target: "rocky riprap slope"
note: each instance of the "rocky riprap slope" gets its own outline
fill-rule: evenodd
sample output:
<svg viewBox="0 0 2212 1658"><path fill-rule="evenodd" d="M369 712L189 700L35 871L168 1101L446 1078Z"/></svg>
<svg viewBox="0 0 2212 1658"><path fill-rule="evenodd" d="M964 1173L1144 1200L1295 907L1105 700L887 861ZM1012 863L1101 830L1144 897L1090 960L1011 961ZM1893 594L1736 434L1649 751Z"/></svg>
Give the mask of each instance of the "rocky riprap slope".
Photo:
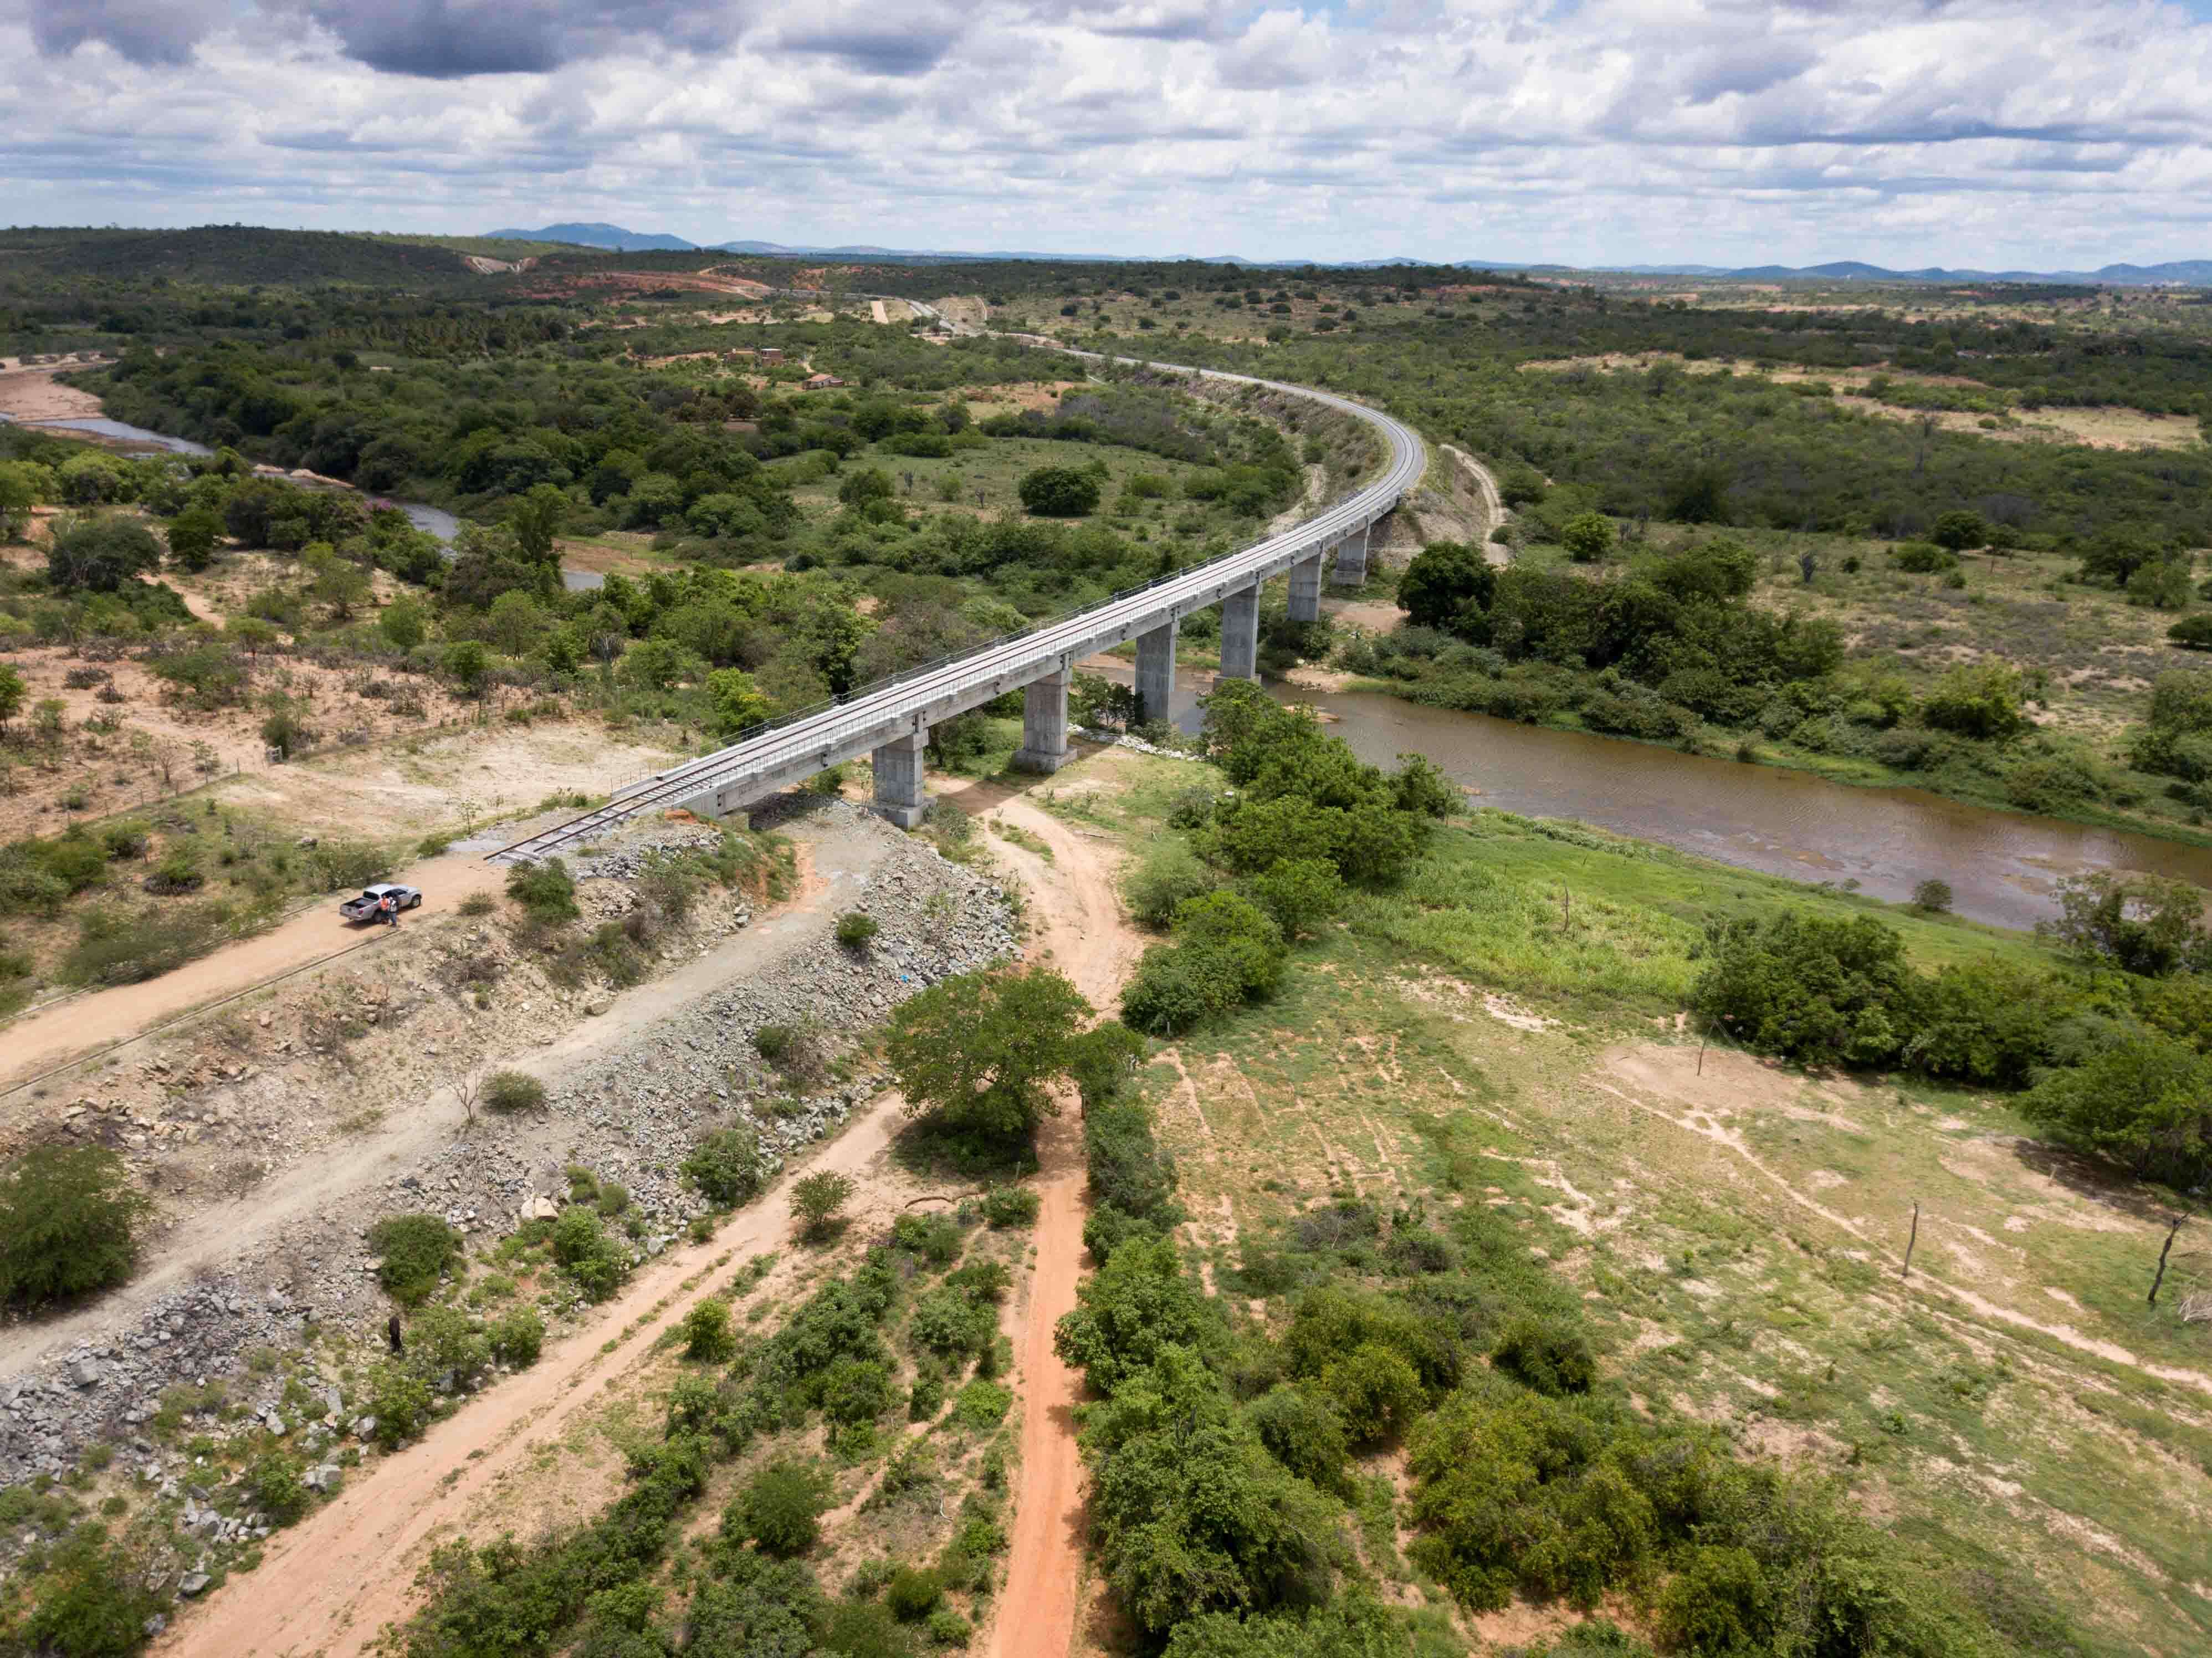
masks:
<svg viewBox="0 0 2212 1658"><path fill-rule="evenodd" d="M752 1043L762 1025L813 1025L840 1039L876 1028L898 1002L937 981L1006 958L1018 944L1012 905L998 884L868 818L890 841L856 905L876 918L880 931L865 950L846 949L829 934L834 917L780 959L645 1030L551 1084L547 1111L522 1118L481 1117L430 1157L317 1224L259 1242L233 1262L155 1302L131 1327L87 1342L34 1371L0 1378L0 1486L69 1469L87 1443L111 1441L131 1471L168 1483L189 1461L150 1442L143 1427L172 1384L224 1380L251 1417L224 1425L205 1418L192 1430L219 1436L281 1428L311 1458L353 1429L342 1395L305 1427L278 1414L278 1381L254 1376L245 1359L258 1346L296 1347L312 1330L380 1349L391 1306L375 1283L363 1233L368 1221L394 1212L439 1212L480 1246L559 1203L572 1162L626 1186L647 1226L640 1255L657 1254L704 1206L677 1172L685 1150L704 1131L742 1121L755 1128L771 1172L877 1095L889 1079L869 1076L793 1102ZM335 1354L314 1382L319 1394L337 1388ZM859 809L835 802L821 811L856 815Z"/></svg>

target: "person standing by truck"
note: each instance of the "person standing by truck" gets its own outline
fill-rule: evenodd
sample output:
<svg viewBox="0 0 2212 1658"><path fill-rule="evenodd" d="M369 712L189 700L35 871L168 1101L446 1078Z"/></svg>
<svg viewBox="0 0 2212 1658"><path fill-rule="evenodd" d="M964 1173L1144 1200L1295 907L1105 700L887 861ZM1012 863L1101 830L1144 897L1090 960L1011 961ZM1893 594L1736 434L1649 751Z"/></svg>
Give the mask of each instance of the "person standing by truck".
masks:
<svg viewBox="0 0 2212 1658"><path fill-rule="evenodd" d="M395 895L388 893L384 896L380 903L382 918L386 925L395 929L398 924L397 899Z"/></svg>

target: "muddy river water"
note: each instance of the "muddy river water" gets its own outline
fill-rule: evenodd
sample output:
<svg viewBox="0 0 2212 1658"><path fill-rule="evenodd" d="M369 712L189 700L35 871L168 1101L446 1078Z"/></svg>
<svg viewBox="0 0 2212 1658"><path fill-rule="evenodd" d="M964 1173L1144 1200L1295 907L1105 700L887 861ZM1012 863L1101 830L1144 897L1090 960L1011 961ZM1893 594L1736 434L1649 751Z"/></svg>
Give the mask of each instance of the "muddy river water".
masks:
<svg viewBox="0 0 2212 1658"><path fill-rule="evenodd" d="M2021 929L2057 914L2052 889L2063 875L2098 869L2152 872L2212 889L2212 848L1969 805L1918 790L1849 786L1803 773L1419 705L1374 692L1332 693L1273 683L1279 700L1310 703L1362 760L1388 767L1406 752L1423 754L1470 793L1473 803L1533 817L1570 819L1736 865L1805 882L1856 883L1859 890L1888 901L1906 901L1919 881L1940 878L1953 887L1955 913L1979 921ZM1194 731L1200 718L1195 701L1212 683L1210 673L1179 674L1176 721ZM1095 661L1085 665L1127 683L1127 665Z"/></svg>

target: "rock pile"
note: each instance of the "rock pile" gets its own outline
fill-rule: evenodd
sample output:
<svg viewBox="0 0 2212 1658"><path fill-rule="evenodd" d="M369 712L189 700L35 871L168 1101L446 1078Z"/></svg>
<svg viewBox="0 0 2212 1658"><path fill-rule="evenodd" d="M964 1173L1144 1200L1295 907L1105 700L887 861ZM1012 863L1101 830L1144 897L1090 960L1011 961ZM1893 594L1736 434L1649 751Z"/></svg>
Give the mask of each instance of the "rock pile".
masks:
<svg viewBox="0 0 2212 1658"><path fill-rule="evenodd" d="M559 1080L544 1114L483 1120L340 1214L330 1213L151 1303L129 1328L78 1345L33 1371L0 1379L0 1486L68 1470L84 1445L103 1439L127 1448L149 1479L161 1477L164 1455L142 1436L169 1386L228 1379L234 1399L253 1348L296 1346L309 1327L380 1346L388 1309L362 1233L367 1221L394 1212L432 1212L478 1240L558 1209L572 1162L626 1186L644 1226L641 1254L655 1254L705 1206L679 1177L682 1158L701 1133L741 1121L753 1127L771 1169L842 1123L888 1082L876 1075L796 1097L757 1052L753 1035L764 1025L816 1026L835 1042L878 1025L899 1002L945 977L985 967L1011 953L1018 944L1007 894L988 878L943 859L923 838L901 835L866 818L890 841L856 902L880 927L867 947L849 950L830 935L830 919L761 971L685 1008ZM272 1396L229 1428L284 1433L310 1459L345 1432L366 1439L374 1425L344 1419L343 1398L327 1386L320 1421L286 1422ZM859 817L859 808L832 801L817 810ZM711 832L672 825L654 835Z"/></svg>

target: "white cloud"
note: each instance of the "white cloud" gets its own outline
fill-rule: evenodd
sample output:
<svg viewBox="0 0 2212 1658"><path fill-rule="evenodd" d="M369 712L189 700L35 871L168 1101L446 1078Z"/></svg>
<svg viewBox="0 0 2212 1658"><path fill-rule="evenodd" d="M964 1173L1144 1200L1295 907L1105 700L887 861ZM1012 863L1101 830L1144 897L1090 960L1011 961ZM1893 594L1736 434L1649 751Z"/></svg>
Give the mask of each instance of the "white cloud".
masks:
<svg viewBox="0 0 2212 1658"><path fill-rule="evenodd" d="M735 5L657 0L0 0L0 155L17 220L183 223L225 219L461 230L594 217L695 238L1328 258L1399 254L1602 262L1867 258L1887 263L2053 266L2212 252L2212 144L2200 135L2201 88L2212 84L2212 27L2149 0L1457 0L1435 6L1368 0L1329 8L1158 0L1091 7L1059 0Z"/></svg>

